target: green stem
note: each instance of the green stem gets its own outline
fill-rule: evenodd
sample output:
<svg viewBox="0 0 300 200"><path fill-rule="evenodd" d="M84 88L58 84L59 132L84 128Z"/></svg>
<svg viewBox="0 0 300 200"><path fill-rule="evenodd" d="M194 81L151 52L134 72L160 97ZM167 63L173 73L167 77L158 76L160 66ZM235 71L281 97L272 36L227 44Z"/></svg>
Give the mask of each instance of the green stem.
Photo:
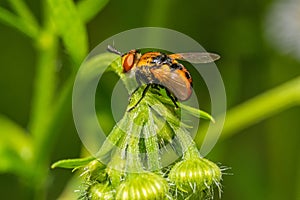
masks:
<svg viewBox="0 0 300 200"><path fill-rule="evenodd" d="M35 168L36 172L33 181L35 181L36 187L35 193L36 191L36 199L43 199L46 191L45 184L48 176L49 166L49 157L53 149L54 143L59 133L59 129L64 121L67 111L71 112L71 97L72 93L73 79L73 75L65 85L59 96L58 100L53 108L53 112L49 118L49 122L45 126L37 140L36 143Z"/></svg>
<svg viewBox="0 0 300 200"><path fill-rule="evenodd" d="M40 40L38 42L39 51L41 52L39 62L37 77L35 85L35 95L33 101L32 117L30 123L30 127L34 137L35 145L35 161L33 165L36 172L32 180L36 186L35 190L36 194L36 198L45 198L45 193L46 189L45 185L48 175L50 155L54 147L54 143L58 136L59 130L63 122L67 111L71 111L71 102L72 88L75 76L76 70L73 71L68 81L65 82L63 88L57 98L54 99L56 78L57 47L58 42L56 33L58 32L63 39L72 59L74 62L74 69L79 69L78 68L86 53L87 45L84 25L80 23L80 19L77 15L76 10L71 0L66 0L62 2L54 1L44 1L45 21L45 27L42 32ZM69 23L74 18L74 27ZM78 26L78 34L72 34L76 32ZM54 27L52 21L56 22ZM65 10L64 8L70 8L69 10ZM61 14L60 9L64 10ZM65 28L64 24L68 25Z"/></svg>
<svg viewBox="0 0 300 200"><path fill-rule="evenodd" d="M50 154L52 150L55 141L58 135L59 131L59 129L64 122L64 119L66 115L66 113L71 112L71 104L72 88L74 79L73 77L75 76L71 76L67 82L65 84L62 90L58 96L57 101L53 107L52 106L53 111L52 112L48 122L44 127L38 138L37 145L38 152L36 152L36 162L39 163L44 163L48 164L48 157Z"/></svg>
<svg viewBox="0 0 300 200"><path fill-rule="evenodd" d="M32 168L34 172L31 180L35 195L35 199L42 199L46 198L46 188L45 186L48 174L48 161L52 148L46 149L46 152L44 149L50 146L44 145L49 143L47 138L45 143L45 137L49 138L45 132L53 131L49 129L49 122L50 124L54 113L53 105L56 83L56 65L58 44L58 40L53 27L51 23L46 11L45 18L45 26L40 33L38 38L36 39L38 56L37 70L34 82L34 89L30 119L29 123L28 125L33 138L34 152L34 161L32 164Z"/></svg>
<svg viewBox="0 0 300 200"><path fill-rule="evenodd" d="M9 26L14 28L23 33L29 37L34 39L38 37L38 31L27 24L18 16L5 9L0 7L0 21Z"/></svg>
<svg viewBox="0 0 300 200"><path fill-rule="evenodd" d="M34 91L32 103L31 118L30 116L29 128L34 136L38 138L38 137L42 136L42 132L49 121L49 117L51 116L51 109L53 102L52 103L55 90L56 76L56 66L57 48L58 42L56 37L53 33L51 26L49 26L44 30L42 32L38 44L38 49L39 55L36 76L34 83Z"/></svg>
<svg viewBox="0 0 300 200"><path fill-rule="evenodd" d="M23 0L9 0L9 1L11 5L15 11L20 17L24 22L29 29L37 36L39 29L38 23L37 22L34 16L28 7Z"/></svg>
<svg viewBox="0 0 300 200"><path fill-rule="evenodd" d="M220 138L224 139L231 136L239 131L263 120L278 113L283 110L287 109L293 106L299 105L300 101L300 76L290 81L266 92L246 102L241 104L230 110L227 113L226 121L224 125L223 132ZM217 117L216 121L219 119Z"/></svg>
<svg viewBox="0 0 300 200"><path fill-rule="evenodd" d="M86 22L90 21L96 14L100 12L109 1L110 0L82 0L77 3L77 7L78 13L83 21Z"/></svg>
<svg viewBox="0 0 300 200"><path fill-rule="evenodd" d="M145 24L150 27L153 26L165 26L167 23L168 11L170 11L169 7L172 2L169 0L163 0L165 1L157 0L151 0L153 1L149 1L149 5L147 8L149 15L144 15L147 17L146 22Z"/></svg>

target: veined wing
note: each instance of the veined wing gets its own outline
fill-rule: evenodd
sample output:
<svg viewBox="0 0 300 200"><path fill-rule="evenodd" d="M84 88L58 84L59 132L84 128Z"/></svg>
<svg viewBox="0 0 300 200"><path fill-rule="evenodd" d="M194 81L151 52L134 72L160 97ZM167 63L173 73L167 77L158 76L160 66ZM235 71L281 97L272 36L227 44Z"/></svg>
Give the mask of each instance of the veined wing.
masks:
<svg viewBox="0 0 300 200"><path fill-rule="evenodd" d="M156 84L160 84L169 90L178 100L182 101L186 100L191 96L192 92L192 90L191 85L189 81L185 76L184 71L180 70L171 70L168 66L164 65L166 66L159 68L152 68L151 71L155 77L155 78L159 80L159 83Z"/></svg>
<svg viewBox="0 0 300 200"><path fill-rule="evenodd" d="M215 61L219 59L221 57L217 54L205 52L190 52L188 53L182 53L170 54L169 56L174 59L181 60L185 60L192 63L210 63Z"/></svg>

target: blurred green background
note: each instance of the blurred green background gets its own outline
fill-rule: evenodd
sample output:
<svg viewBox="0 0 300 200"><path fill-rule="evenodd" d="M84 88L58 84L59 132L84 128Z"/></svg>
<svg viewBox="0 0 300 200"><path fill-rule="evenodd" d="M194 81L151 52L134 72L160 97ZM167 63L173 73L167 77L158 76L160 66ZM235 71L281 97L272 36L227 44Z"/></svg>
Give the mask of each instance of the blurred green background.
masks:
<svg viewBox="0 0 300 200"><path fill-rule="evenodd" d="M174 0L157 1L159 0L145 1L132 0L124 1L110 0L100 12L86 24L89 50L110 36L129 29L147 26L165 27L184 33L197 41L209 51L217 52L222 58L217 64L223 78L226 89L229 110L271 89L300 76L300 18L300 2L295 0L269 0L265 1L253 0L213 0L209 1L197 0L184 1ZM267 93L264 104L245 106L238 116L229 118L227 123L237 127L227 131L207 157L232 168L227 172L234 175L224 175L222 199L267 200L300 199L300 159L299 152L300 136L299 109L300 95L300 83L298 79L291 86L298 84L297 88L290 91L288 86L275 91L272 96ZM31 112L40 53L36 48L37 43L17 30L0 21L0 89L1 93L0 104L0 115L14 122L23 130L30 132L28 125ZM58 169L50 170L50 164L59 159L80 157L81 144L73 123L71 109L71 98L63 106L64 112L59 115L60 127L53 130L54 140L45 165L46 174L44 183L46 199L58 199L72 175L71 171ZM30 199L34 196L28 190L34 182L27 182L31 177L23 177L15 170L10 170L2 161L14 163L11 148L0 147L0 195L0 199ZM62 40L58 40L58 58L54 60L56 68L54 73L58 76L53 93L57 94L71 73L70 66L75 64L70 58ZM37 23L42 24L45 15L44 2L36 0L27 0L26 3L37 19ZM5 121L0 119L0 146L5 145L7 141L21 145L23 140L14 138L14 133L7 131ZM4 9L13 12L11 2L23 2L16 0L1 0L0 19ZM258 120L250 120L239 127L240 119L247 118L247 114L253 111L258 115ZM16 162L17 168L26 168L26 162L23 166ZM60 100L54 98L50 103ZM66 9L58 12L68 12ZM113 87L108 83L107 88ZM278 99L275 95L280 93ZM284 93L289 91L289 95Z"/></svg>

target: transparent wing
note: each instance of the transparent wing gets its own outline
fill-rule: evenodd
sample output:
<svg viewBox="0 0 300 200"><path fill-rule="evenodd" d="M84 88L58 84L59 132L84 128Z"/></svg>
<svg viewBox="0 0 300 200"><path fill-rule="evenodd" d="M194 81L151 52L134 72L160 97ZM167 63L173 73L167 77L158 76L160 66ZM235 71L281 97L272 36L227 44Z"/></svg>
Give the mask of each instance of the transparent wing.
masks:
<svg viewBox="0 0 300 200"><path fill-rule="evenodd" d="M157 68L153 69L150 70L153 74L159 81L159 82L155 84L159 84L167 88L178 100L182 101L186 100L190 97L192 92L191 85L187 79L184 76L180 70L173 71L162 69L164 68Z"/></svg>
<svg viewBox="0 0 300 200"><path fill-rule="evenodd" d="M174 59L185 60L192 63L210 63L215 61L219 59L221 57L217 54L205 52L191 52L189 53L178 53L169 55L170 57Z"/></svg>

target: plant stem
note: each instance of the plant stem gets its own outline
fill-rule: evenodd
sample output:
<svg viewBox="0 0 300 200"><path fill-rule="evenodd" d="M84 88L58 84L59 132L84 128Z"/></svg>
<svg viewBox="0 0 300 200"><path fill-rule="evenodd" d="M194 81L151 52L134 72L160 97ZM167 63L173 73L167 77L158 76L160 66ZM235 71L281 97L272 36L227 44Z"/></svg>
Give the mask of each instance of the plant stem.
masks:
<svg viewBox="0 0 300 200"><path fill-rule="evenodd" d="M101 11L108 2L110 0L82 0L77 3L77 7L78 13L83 21L86 22L90 21L95 15Z"/></svg>
<svg viewBox="0 0 300 200"><path fill-rule="evenodd" d="M37 38L38 34L37 30L34 28L25 23L19 16L17 16L9 11L5 9L0 7L0 21L7 25L16 29L31 38Z"/></svg>
<svg viewBox="0 0 300 200"><path fill-rule="evenodd" d="M55 89L56 77L56 67L57 45L57 38L52 34L51 27L47 27L41 34L39 41L38 48L39 55L36 76L34 83L34 93L32 103L31 117L30 118L29 127L34 137L40 137L44 129L49 120L49 116L51 115L51 107L53 99Z"/></svg>
<svg viewBox="0 0 300 200"><path fill-rule="evenodd" d="M42 133L39 137L39 141L37 141L38 144L37 149L40 151L36 153L37 162L41 163L45 163L45 161L48 165L48 157L50 154L52 150L55 141L59 132L58 128L59 129L64 121L64 116L65 118L66 112L71 112L71 99L73 82L74 78L72 78L73 76L69 78L60 94L56 103L53 107L53 112L52 112L48 122L44 127Z"/></svg>
<svg viewBox="0 0 300 200"><path fill-rule="evenodd" d="M11 5L15 11L26 24L26 26L34 32L36 36L38 36L37 35L39 28L38 24L34 16L31 12L30 10L23 0L9 0L9 1Z"/></svg>
<svg viewBox="0 0 300 200"><path fill-rule="evenodd" d="M149 5L150 4L147 9L149 13L156 13L153 15L144 15L147 17L146 22L145 24L150 27L153 26L160 26L162 27L166 25L167 23L168 11L170 11L169 6L173 3L169 0L163 0L165 1L157 0L156 0L149 1Z"/></svg>
<svg viewBox="0 0 300 200"><path fill-rule="evenodd" d="M221 138L224 139L233 135L239 131L263 120L281 111L289 108L293 106L299 105L300 101L300 76L294 79L277 87L266 92L246 102L239 105L232 109L228 111ZM217 117L216 121L219 119Z"/></svg>

